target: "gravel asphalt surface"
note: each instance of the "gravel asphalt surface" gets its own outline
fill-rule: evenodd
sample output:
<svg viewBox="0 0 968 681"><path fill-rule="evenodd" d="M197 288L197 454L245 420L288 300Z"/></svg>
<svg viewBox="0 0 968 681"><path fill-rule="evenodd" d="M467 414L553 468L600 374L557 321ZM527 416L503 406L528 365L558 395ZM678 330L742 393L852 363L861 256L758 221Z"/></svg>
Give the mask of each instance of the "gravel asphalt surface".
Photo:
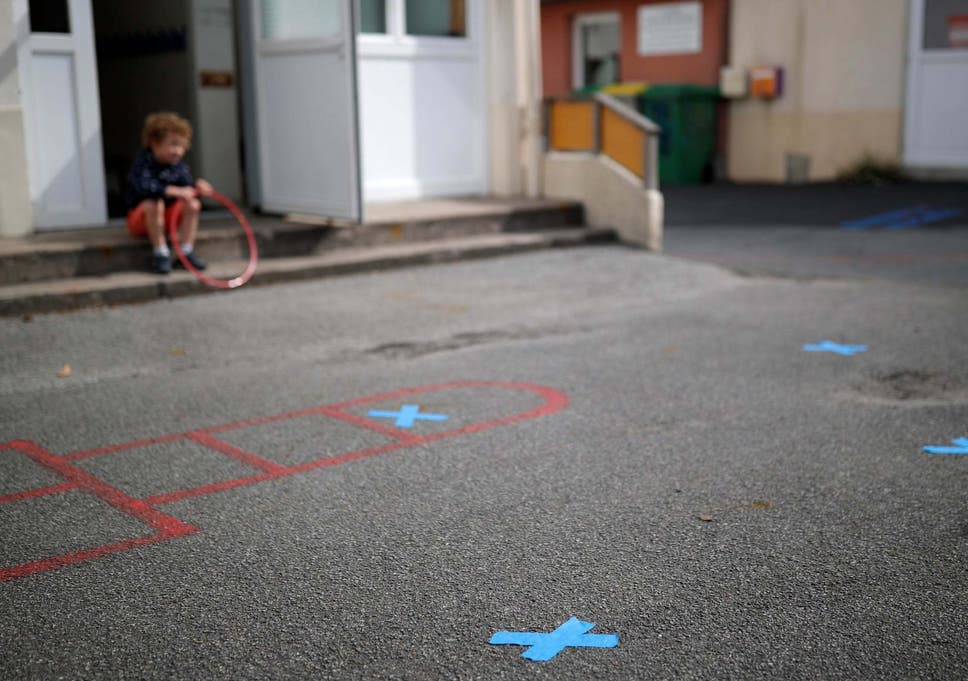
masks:
<svg viewBox="0 0 968 681"><path fill-rule="evenodd" d="M968 677L968 456L926 454L922 448L968 436L968 300L958 271L939 285L926 276L740 275L723 267L614 246L595 246L269 287L143 305L0 321L0 494L0 678L27 679L952 679ZM591 633L618 634L616 648L568 647L545 663L523 659L524 647L488 644L495 631L550 632L572 617L595 624ZM449 419L401 425L369 411L401 411L407 403ZM857 356L802 351L803 345L824 340L869 346ZM448 388L406 393L402 389L443 384Z"/></svg>

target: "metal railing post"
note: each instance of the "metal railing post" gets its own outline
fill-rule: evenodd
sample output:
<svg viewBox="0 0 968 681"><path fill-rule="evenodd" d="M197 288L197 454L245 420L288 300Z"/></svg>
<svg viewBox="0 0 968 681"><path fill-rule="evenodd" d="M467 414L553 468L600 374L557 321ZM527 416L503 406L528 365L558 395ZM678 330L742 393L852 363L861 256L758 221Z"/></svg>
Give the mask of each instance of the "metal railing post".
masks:
<svg viewBox="0 0 968 681"><path fill-rule="evenodd" d="M643 184L646 189L658 189L659 183L659 136L652 132L644 132L643 166Z"/></svg>
<svg viewBox="0 0 968 681"><path fill-rule="evenodd" d="M593 100L593 146L592 151L596 156L600 154L603 145L602 134L602 124L603 114L602 105L598 100Z"/></svg>

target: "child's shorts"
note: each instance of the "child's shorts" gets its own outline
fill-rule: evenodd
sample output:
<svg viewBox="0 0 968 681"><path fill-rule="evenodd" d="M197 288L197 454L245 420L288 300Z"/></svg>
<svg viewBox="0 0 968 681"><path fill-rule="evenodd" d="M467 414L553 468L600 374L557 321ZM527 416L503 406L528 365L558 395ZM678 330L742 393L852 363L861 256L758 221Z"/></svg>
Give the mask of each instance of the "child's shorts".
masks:
<svg viewBox="0 0 968 681"><path fill-rule="evenodd" d="M126 225L131 236L138 238L144 238L148 236L145 211L143 201L134 208L129 211L127 215ZM165 212L165 224L167 229L167 227L171 212L176 204L174 202L170 205L166 205Z"/></svg>

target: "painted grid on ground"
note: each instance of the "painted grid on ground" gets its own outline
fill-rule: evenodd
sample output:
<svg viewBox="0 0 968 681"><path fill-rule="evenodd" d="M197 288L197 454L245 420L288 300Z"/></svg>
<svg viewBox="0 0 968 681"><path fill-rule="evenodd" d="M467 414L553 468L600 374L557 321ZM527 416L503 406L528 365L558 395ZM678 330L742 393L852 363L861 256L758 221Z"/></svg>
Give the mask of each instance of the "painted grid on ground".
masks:
<svg viewBox="0 0 968 681"><path fill-rule="evenodd" d="M423 386L205 428L56 455L32 441L20 440L0 443L0 452L19 453L45 469L46 486L0 494L0 506L71 493L84 493L145 526L145 534L33 559L13 565L0 565L0 581L14 579L193 534L202 529L158 510L158 506L344 463L532 419L559 411L569 403L566 395L552 388L522 383L486 381L466 381ZM240 475L205 481L198 485L157 490L138 497L129 483L110 483L96 465L96 458L142 450L146 452L173 443L187 444L206 457L227 457L229 466L211 467L210 475L219 478L219 471L247 471ZM289 464L281 463L227 441L243 430L297 419L321 417L380 436L382 443ZM366 415L368 407L402 401L414 403L428 396L440 396L446 391L455 391L467 399L476 392L487 393L487 389L505 390L513 412L500 414L493 406L484 409L485 420L471 421L467 417L433 424L437 426L422 436ZM56 474L56 481L46 473ZM541 402L533 407L536 397Z"/></svg>

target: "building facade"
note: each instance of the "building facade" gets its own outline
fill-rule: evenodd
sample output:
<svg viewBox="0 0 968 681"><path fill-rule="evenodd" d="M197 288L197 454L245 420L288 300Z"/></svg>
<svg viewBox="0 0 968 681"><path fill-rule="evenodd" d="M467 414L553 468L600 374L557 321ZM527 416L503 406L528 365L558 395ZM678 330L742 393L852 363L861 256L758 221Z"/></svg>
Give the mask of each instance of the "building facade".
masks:
<svg viewBox="0 0 968 681"><path fill-rule="evenodd" d="M604 0L543 0L541 7L542 54L545 96L558 96L587 86L615 82L718 84L723 102L717 124L717 168L719 177L742 182L828 181L862 161L900 165L913 174L928 177L968 177L968 7L964 0Z"/></svg>
<svg viewBox="0 0 968 681"><path fill-rule="evenodd" d="M194 122L195 134L188 161L195 175L209 179L225 196L271 212L301 212L359 218L364 203L459 195L535 193L533 170L539 162L525 151L539 132L528 120L539 120L538 0L168 0L163 3L136 3L125 0L0 0L0 152L6 160L0 172L0 237L46 230L102 226L122 217L125 174L140 143L140 128L147 112L174 109Z"/></svg>

